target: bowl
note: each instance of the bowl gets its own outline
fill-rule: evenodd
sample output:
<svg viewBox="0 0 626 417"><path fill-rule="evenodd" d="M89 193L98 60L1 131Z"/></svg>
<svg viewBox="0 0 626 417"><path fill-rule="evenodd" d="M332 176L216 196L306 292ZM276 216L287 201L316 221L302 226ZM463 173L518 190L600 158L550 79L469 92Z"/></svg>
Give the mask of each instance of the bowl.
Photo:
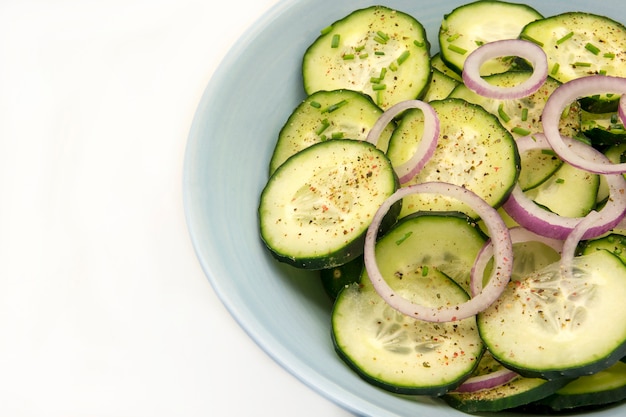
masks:
<svg viewBox="0 0 626 417"><path fill-rule="evenodd" d="M303 53L324 27L358 8L380 4L411 14L425 26L433 54L438 50L437 33L443 14L466 2L452 1L399 0L346 2L331 0L282 0L260 17L233 46L212 77L201 99L189 133L184 166L184 202L189 232L200 263L215 292L235 319L255 342L279 364L314 390L349 411L362 416L405 416L426 415L430 417L464 415L438 400L425 397L394 396L365 382L344 364L334 351L330 335L331 302L323 290L316 273L298 270L276 262L260 240L257 219L259 195L268 177L268 165L278 132L299 102L305 98L300 70ZM529 0L528 4L546 16L565 11L586 11L610 16L617 20L626 21L626 12L617 0L552 2ZM599 417L626 412L625 405L593 413Z"/></svg>

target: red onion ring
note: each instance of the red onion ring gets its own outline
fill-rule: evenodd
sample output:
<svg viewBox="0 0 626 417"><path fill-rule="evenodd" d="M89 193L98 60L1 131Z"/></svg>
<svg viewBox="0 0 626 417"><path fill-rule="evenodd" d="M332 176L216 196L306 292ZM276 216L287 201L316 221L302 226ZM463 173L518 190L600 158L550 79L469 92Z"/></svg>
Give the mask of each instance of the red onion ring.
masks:
<svg viewBox="0 0 626 417"><path fill-rule="evenodd" d="M540 235L556 239L564 240L583 218L579 217L565 217L541 208L525 195L519 185L515 185L511 194L502 207L512 219L520 225ZM609 199L600 212L601 218L594 226L585 231L583 238L588 239L596 237L607 232L617 225L625 217L626 203L626 181L620 173L619 174L605 175L609 190ZM602 153L579 141L559 135L561 142L575 153L594 163L602 164L609 160ZM541 134L537 134L530 136L522 137L517 139L518 148L520 153L534 149L550 149L549 144L545 135Z"/></svg>
<svg viewBox="0 0 626 417"><path fill-rule="evenodd" d="M515 372L507 368L503 368L483 375L468 378L452 392L465 393L475 392L488 389L491 389L507 383L520 375Z"/></svg>
<svg viewBox="0 0 626 417"><path fill-rule="evenodd" d="M366 233L364 252L364 262L369 278L378 294L393 308L406 315L418 319L431 322L450 322L464 319L473 316L487 308L499 297L506 287L511 275L512 269L513 256L511 240L508 228L499 214L495 209L472 191L453 184L441 182L425 182L400 188L383 203L376 213ZM431 308L416 304L398 295L387 283L381 273L376 262L375 247L378 231L383 218L392 205L406 196L415 193L426 193L446 195L459 200L469 205L484 221L494 247L495 259L495 266L488 283L482 291L474 297L459 305L437 307Z"/></svg>
<svg viewBox="0 0 626 417"><path fill-rule="evenodd" d="M406 110L416 108L422 110L424 117L424 130L416 151L408 161L396 167L395 170L399 178L401 184L408 182L419 172L434 153L437 145L440 128L440 124L438 116L434 109L428 103L418 100L407 100L398 103L385 110L376 122L366 137L366 141L376 145L381 134L385 128L397 115Z"/></svg>
<svg viewBox="0 0 626 417"><path fill-rule="evenodd" d="M486 267L489 261L493 256L493 247L489 239L479 253L471 270L470 281L470 292L473 296L479 293L482 289L482 278ZM509 229L512 244L535 241L543 243L560 254L563 250L563 241L558 239L553 239L540 235L520 226L516 226Z"/></svg>
<svg viewBox="0 0 626 417"><path fill-rule="evenodd" d="M569 81L559 86L548 98L542 113L543 132L550 146L561 159L578 168L597 174L613 174L626 172L626 163L613 164L609 161L591 161L575 150L564 141L559 131L559 123L562 113L570 103L580 98L597 94L613 93L622 95L626 94L626 78L596 75L592 75ZM622 102L622 96L619 101Z"/></svg>
<svg viewBox="0 0 626 417"><path fill-rule="evenodd" d="M533 94L543 85L548 75L548 67L546 54L539 46L531 42L519 39L506 39L485 43L470 53L465 60L462 75L463 82L469 89L482 96L495 99L517 99ZM533 68L533 73L527 80L513 87L503 87L492 85L482 78L480 73L481 65L490 59L505 56L519 56L530 62Z"/></svg>

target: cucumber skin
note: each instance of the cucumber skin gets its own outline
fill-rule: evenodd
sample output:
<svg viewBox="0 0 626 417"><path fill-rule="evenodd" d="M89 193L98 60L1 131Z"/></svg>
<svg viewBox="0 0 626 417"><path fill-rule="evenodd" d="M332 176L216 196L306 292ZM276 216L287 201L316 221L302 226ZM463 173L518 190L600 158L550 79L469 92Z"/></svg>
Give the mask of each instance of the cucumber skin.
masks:
<svg viewBox="0 0 626 417"><path fill-rule="evenodd" d="M499 397L495 399L471 399L473 400L464 399L465 395L449 394L445 394L442 398L446 403L454 408L467 413L490 412L496 412L516 408L545 398L552 395L572 380L563 378L555 380L546 380L540 385L527 391L509 396ZM510 384L510 383L504 385L506 386Z"/></svg>

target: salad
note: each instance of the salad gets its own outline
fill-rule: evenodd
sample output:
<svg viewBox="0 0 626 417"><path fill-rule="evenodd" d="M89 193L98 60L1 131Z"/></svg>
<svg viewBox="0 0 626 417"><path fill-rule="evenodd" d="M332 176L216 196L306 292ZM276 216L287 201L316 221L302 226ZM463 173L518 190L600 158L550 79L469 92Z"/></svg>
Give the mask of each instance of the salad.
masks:
<svg viewBox="0 0 626 417"><path fill-rule="evenodd" d="M321 29L320 34L303 53L302 70L306 99L295 108L279 133L269 168L269 178L258 202L260 236L275 258L295 267L319 271L321 282L334 302L330 327L336 353L363 379L394 394L437 396L455 408L469 413L518 409L539 413L606 405L626 400L626 312L621 305L626 297L626 220L625 140L626 98L626 27L609 17L574 11L546 17L526 4L481 0L458 7L443 16L437 40L428 39L420 21L410 14L381 5L358 9ZM440 52L431 55L431 42L438 42Z"/></svg>

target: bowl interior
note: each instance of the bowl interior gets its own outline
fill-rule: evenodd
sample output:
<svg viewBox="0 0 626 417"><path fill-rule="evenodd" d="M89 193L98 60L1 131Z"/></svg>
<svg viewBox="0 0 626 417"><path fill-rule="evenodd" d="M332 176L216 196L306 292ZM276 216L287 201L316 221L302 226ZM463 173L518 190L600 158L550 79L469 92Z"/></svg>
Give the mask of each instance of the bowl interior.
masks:
<svg viewBox="0 0 626 417"><path fill-rule="evenodd" d="M315 273L308 273L277 263L265 249L259 238L256 212L259 195L267 179L268 165L277 134L291 112L305 96L301 83L300 64L305 49L319 35L319 30L356 9L379 3L367 1L356 3L331 0L287 0L279 3L256 22L234 46L214 75L201 100L188 139L184 172L184 201L189 230L199 261L217 294L236 320L267 353L290 372L323 395L356 414L378 416L415 416L423 412L432 417L464 415L439 402L428 398L414 398L395 396L369 385L347 368L334 352L330 336L330 315L331 303L323 291ZM443 14L464 3L458 0L442 2L411 0L388 0L384 4L415 16L426 27L433 54L438 48L437 33ZM565 2L550 2L531 0L526 2L545 15L566 11L580 10L609 15L618 20L626 21L626 13L616 0L599 2L576 0ZM616 410L604 410L596 415L611 415Z"/></svg>

